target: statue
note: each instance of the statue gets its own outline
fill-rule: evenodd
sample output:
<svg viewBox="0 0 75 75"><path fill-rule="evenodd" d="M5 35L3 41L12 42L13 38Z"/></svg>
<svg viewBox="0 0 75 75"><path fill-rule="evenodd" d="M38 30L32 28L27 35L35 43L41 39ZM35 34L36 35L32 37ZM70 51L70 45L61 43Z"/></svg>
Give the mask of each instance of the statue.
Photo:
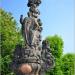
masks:
<svg viewBox="0 0 75 75"><path fill-rule="evenodd" d="M35 45L36 41L38 44L40 37L40 33L41 29L39 28L41 28L38 23L37 20L35 20L31 18L27 18L27 17L23 19L23 15L22 14L20 18L20 22L22 25L22 34L24 38L27 45L28 46L34 45L32 44L34 43Z"/></svg>
<svg viewBox="0 0 75 75"><path fill-rule="evenodd" d="M32 40L32 39L33 33L32 35L34 23L32 19L27 17L23 19L23 18L22 14L20 18L20 22L22 25L22 34L26 43L27 46L31 46Z"/></svg>
<svg viewBox="0 0 75 75"><path fill-rule="evenodd" d="M27 5L29 8L28 17L23 18L23 15L20 16L20 22L22 26L21 25L22 29L21 27L22 33L22 35L24 39L25 44L24 46L20 45L17 45L13 54L14 54L12 63L11 64L12 70L14 71L16 75L44 75L46 70L48 70L48 69L53 67L54 65L54 57L52 55L50 51L50 45L47 40L44 40L41 45L41 35L42 27L42 23L41 21L38 17L40 14L39 10L36 8L40 5L38 4L41 4L41 0L28 0L28 4Z"/></svg>
<svg viewBox="0 0 75 75"><path fill-rule="evenodd" d="M51 52L50 49L50 45L48 41L46 40L45 39L42 43L42 53L41 51L42 55L42 59L43 58L42 60L44 61L44 66L43 66L45 70L47 70L53 67L54 65L54 58L50 52Z"/></svg>
<svg viewBox="0 0 75 75"><path fill-rule="evenodd" d="M36 4L36 6L40 6L38 5L41 4L41 0L28 0L28 2L27 6L30 7L34 4Z"/></svg>

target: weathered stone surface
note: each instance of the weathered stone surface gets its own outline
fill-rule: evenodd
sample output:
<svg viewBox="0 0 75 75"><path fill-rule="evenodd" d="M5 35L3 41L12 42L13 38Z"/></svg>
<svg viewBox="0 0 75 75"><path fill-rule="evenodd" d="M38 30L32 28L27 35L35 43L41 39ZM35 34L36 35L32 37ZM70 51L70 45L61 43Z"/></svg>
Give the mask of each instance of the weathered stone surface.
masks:
<svg viewBox="0 0 75 75"><path fill-rule="evenodd" d="M30 65L28 64L22 64L19 68L19 70L23 73L31 73L32 69Z"/></svg>

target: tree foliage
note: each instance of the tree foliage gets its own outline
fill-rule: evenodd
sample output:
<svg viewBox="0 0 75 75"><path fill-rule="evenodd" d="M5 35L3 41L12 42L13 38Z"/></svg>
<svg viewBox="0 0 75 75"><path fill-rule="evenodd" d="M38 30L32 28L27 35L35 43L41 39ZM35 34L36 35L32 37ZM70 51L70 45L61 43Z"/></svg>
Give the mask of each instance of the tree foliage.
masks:
<svg viewBox="0 0 75 75"><path fill-rule="evenodd" d="M16 26L17 24L15 20L12 16L11 13L6 12L2 9L0 9L0 15L1 13L0 18L0 27L1 41L1 57L0 55L1 61L0 60L1 66L1 74L4 75L9 75L7 74L12 75L10 73L9 64L11 61L12 55L13 49L14 51L15 46L20 40L20 34L17 29Z"/></svg>
<svg viewBox="0 0 75 75"><path fill-rule="evenodd" d="M50 44L51 52L52 54L55 58L55 67L47 72L48 75L63 75L61 68L62 63L61 59L63 52L63 42L62 38L57 35L53 35L55 36L50 36L46 38L49 42Z"/></svg>
<svg viewBox="0 0 75 75"><path fill-rule="evenodd" d="M46 38L49 42L50 44L51 52L54 56L56 58L60 58L62 56L63 52L63 42L62 38L57 35L53 35L55 36L50 36Z"/></svg>
<svg viewBox="0 0 75 75"><path fill-rule="evenodd" d="M64 55L62 59L62 64L63 62L62 66L62 70L64 74L65 75L74 75L74 69L75 59L75 55L73 54L69 54L71 53Z"/></svg>
<svg viewBox="0 0 75 75"><path fill-rule="evenodd" d="M46 74L49 75L74 75L74 67L75 59L75 55L73 54L65 54L64 56L63 51L63 42L62 38L56 35L52 36L50 38L50 36L46 38L50 43L50 45L51 51L53 55L55 58L55 67L47 72Z"/></svg>

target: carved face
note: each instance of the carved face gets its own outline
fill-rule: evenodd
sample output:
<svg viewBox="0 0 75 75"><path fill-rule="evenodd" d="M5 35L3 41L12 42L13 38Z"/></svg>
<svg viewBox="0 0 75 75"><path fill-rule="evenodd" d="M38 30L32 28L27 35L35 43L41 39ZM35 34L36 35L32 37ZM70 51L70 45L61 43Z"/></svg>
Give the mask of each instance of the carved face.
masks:
<svg viewBox="0 0 75 75"><path fill-rule="evenodd" d="M27 25L31 25L32 21L31 20L27 20L25 24Z"/></svg>

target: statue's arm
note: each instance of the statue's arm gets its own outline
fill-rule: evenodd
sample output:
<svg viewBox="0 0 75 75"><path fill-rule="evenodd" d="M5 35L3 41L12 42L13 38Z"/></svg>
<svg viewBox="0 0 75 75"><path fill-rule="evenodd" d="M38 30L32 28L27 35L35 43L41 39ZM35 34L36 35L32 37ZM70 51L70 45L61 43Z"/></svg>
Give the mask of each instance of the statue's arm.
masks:
<svg viewBox="0 0 75 75"><path fill-rule="evenodd" d="M21 15L20 18L20 23L23 24L23 15Z"/></svg>

